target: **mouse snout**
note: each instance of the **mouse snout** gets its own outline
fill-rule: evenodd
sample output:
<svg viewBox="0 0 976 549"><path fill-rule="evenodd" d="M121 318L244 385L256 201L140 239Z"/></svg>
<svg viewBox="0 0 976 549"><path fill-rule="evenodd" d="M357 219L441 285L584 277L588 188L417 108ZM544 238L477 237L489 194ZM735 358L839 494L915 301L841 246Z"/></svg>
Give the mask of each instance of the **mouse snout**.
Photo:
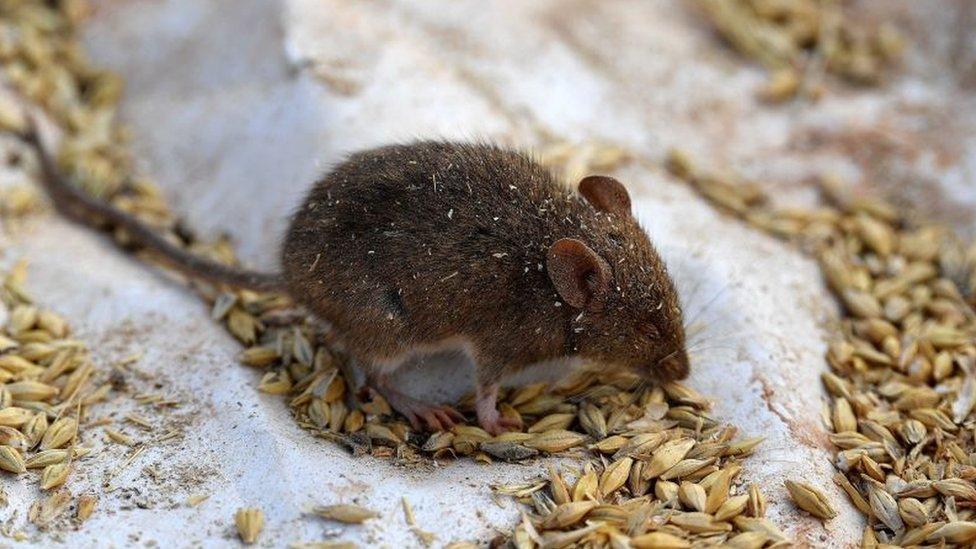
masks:
<svg viewBox="0 0 976 549"><path fill-rule="evenodd" d="M653 371L655 377L660 381L664 382L683 379L689 375L690 369L689 359L686 352L682 349L668 355L659 361Z"/></svg>

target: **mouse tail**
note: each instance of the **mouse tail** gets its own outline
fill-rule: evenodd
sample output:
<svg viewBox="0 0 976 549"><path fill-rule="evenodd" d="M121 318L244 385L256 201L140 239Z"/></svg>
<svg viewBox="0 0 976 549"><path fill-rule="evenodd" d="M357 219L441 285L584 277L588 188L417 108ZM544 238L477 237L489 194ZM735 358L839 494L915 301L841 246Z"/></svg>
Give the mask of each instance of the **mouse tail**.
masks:
<svg viewBox="0 0 976 549"><path fill-rule="evenodd" d="M167 265L191 277L217 283L260 291L284 291L286 287L283 277L279 274L253 271L220 263L190 252L164 237L161 233L133 215L95 198L68 182L61 173L55 160L41 141L35 121L29 118L27 130L21 134L21 138L35 149L39 158L43 185L58 212L75 221L98 229L102 223L124 230L132 240L155 254Z"/></svg>

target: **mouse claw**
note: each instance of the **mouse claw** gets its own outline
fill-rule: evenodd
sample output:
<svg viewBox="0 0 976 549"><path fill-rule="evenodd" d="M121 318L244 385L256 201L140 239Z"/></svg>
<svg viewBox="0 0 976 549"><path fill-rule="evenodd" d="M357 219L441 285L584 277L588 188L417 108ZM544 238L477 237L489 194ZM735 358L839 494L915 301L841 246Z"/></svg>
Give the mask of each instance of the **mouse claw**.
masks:
<svg viewBox="0 0 976 549"><path fill-rule="evenodd" d="M502 416L497 409L493 407L489 408L482 407L477 409L478 421L480 425L485 431L494 436L497 436L506 432L516 430L521 430L523 424L519 419L510 417Z"/></svg>
<svg viewBox="0 0 976 549"><path fill-rule="evenodd" d="M499 414L494 418L479 418L479 423L484 430L493 436L497 436L506 432L520 430L522 426L521 422L513 418L504 417Z"/></svg>
<svg viewBox="0 0 976 549"><path fill-rule="evenodd" d="M448 430L452 428L458 423L464 421L464 416L450 406L430 404L413 398L383 384L376 387L368 387L364 389L370 393L382 395L390 405L394 409L408 419L414 429L418 431L426 430L437 431Z"/></svg>
<svg viewBox="0 0 976 549"><path fill-rule="evenodd" d="M502 416L497 408L497 397L499 388L497 384L479 384L476 388L476 400L475 407L478 421L482 428L490 434L496 436L511 430L521 430L522 422L515 418Z"/></svg>
<svg viewBox="0 0 976 549"><path fill-rule="evenodd" d="M431 405L416 401L405 407L408 411L407 415L415 429L420 430L425 426L431 431L445 431L453 428L460 422L464 420L463 416L451 407L442 405Z"/></svg>

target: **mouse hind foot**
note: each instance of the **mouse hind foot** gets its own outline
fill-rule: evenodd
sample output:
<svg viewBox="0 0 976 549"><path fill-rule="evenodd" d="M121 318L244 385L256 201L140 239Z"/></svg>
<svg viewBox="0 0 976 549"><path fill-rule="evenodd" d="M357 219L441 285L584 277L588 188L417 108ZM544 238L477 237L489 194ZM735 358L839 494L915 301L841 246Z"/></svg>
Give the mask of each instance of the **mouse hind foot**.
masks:
<svg viewBox="0 0 976 549"><path fill-rule="evenodd" d="M497 408L497 399L500 386L496 383L487 384L479 382L476 387L476 398L475 409L480 426L491 435L496 436L511 430L520 430L523 426L519 420L501 415Z"/></svg>
<svg viewBox="0 0 976 549"><path fill-rule="evenodd" d="M392 408L407 418L415 430L421 430L425 428L434 431L449 430L459 423L464 421L465 417L452 407L445 405L432 404L409 396L392 387L387 377L382 375L373 377L367 391L374 391L384 397Z"/></svg>

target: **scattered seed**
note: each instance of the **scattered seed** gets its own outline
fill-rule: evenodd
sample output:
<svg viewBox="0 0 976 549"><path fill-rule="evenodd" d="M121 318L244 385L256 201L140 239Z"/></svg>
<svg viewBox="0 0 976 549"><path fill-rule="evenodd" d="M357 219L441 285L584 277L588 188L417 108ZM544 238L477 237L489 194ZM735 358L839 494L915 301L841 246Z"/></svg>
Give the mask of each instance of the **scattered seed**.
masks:
<svg viewBox="0 0 976 549"><path fill-rule="evenodd" d="M837 514L836 510L831 506L829 501L824 494L812 486L806 483L787 480L785 484L790 496L798 507L821 519L829 519L834 518Z"/></svg>
<svg viewBox="0 0 976 549"><path fill-rule="evenodd" d="M259 508L239 508L235 515L235 524L240 538L244 544L252 544L256 542L264 525L264 514Z"/></svg>
<svg viewBox="0 0 976 549"><path fill-rule="evenodd" d="M315 514L327 519L350 524L360 524L366 521L380 516L378 513L354 504L336 504L338 505L320 506L314 507L312 511Z"/></svg>

